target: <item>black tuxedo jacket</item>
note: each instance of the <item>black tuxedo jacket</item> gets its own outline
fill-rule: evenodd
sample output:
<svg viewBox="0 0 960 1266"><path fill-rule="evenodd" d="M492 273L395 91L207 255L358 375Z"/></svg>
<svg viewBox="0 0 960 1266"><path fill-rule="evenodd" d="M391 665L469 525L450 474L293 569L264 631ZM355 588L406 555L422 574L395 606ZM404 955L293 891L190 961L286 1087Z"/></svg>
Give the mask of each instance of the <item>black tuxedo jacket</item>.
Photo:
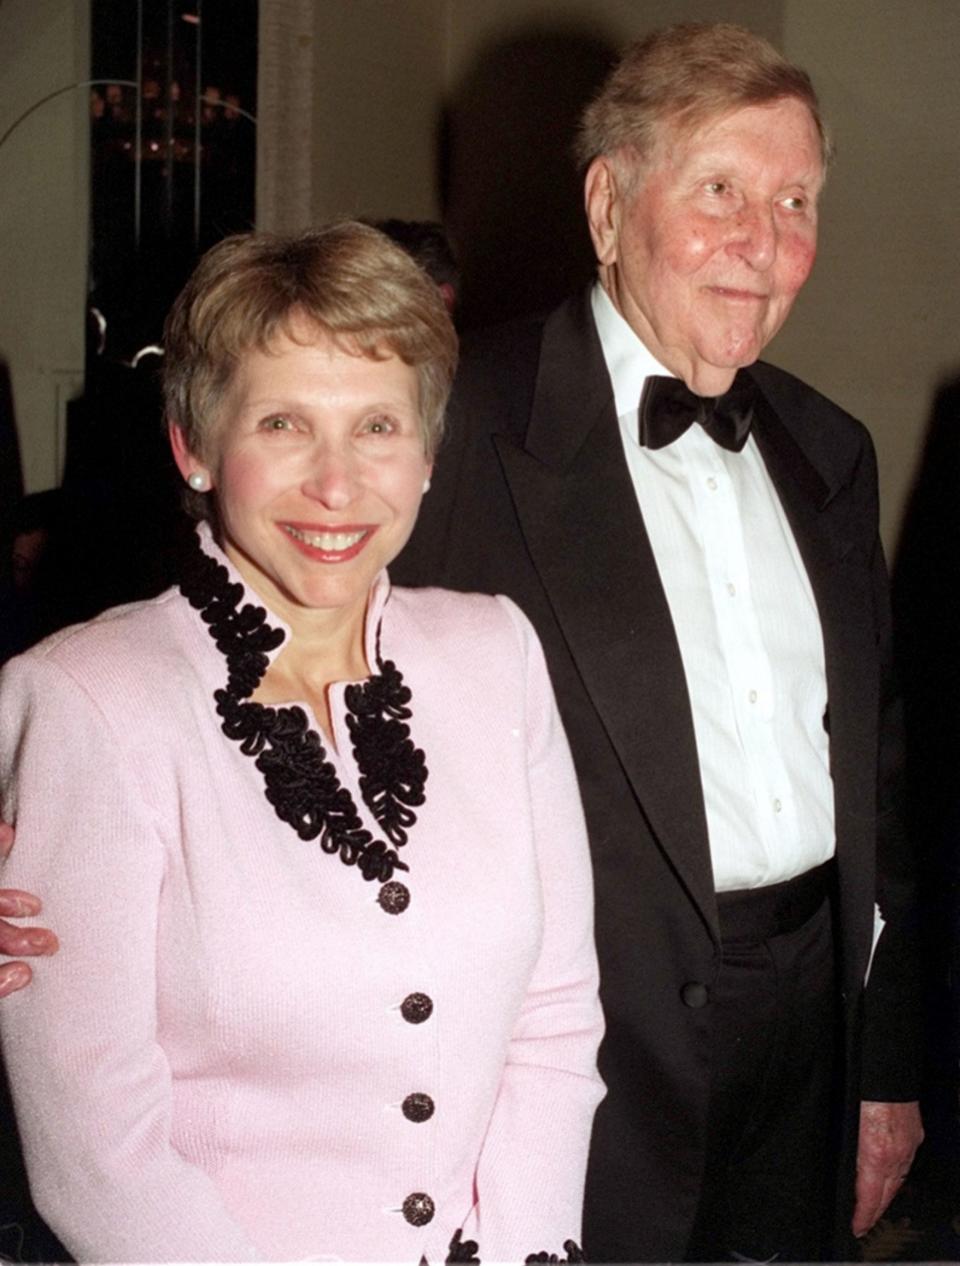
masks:
<svg viewBox="0 0 960 1266"><path fill-rule="evenodd" d="M665 1261L683 1258L697 1199L703 1160L711 1050L710 988L719 966L717 913L692 716L671 617L622 450L611 388L586 296L566 303L548 318L487 333L466 349L450 412L450 426L414 537L391 571L399 582L508 593L527 612L540 634L574 755L589 828L596 880L596 925L607 1033L600 1056L609 1095L598 1111L591 1151L584 1230L587 1255L597 1261ZM835 794L838 871L839 978L845 1021L844 1120L848 1172L858 1098L909 1099L916 1096L916 1017L909 951L910 871L900 817L901 732L890 677L886 576L877 533L877 471L865 428L796 379L766 364L751 369L762 394L755 421L757 442L791 523L818 605L825 647L831 763ZM887 924L864 991L877 899Z"/></svg>

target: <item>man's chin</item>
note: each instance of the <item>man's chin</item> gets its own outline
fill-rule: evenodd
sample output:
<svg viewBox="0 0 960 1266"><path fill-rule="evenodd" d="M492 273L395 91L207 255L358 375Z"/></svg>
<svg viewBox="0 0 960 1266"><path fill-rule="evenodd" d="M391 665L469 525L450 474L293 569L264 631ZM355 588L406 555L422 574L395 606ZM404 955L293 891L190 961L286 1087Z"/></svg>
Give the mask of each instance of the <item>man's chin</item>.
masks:
<svg viewBox="0 0 960 1266"><path fill-rule="evenodd" d="M701 362L693 367L690 378L685 378L688 387L697 395L711 397L722 395L730 388L738 370L754 362L755 357L748 361L729 365L707 362Z"/></svg>

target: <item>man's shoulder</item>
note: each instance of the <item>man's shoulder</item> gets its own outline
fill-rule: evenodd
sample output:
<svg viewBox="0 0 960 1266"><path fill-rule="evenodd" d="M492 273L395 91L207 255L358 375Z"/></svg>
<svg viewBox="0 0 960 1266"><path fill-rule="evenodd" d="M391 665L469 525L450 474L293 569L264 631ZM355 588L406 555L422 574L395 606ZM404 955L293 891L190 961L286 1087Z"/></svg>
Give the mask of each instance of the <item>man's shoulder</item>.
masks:
<svg viewBox="0 0 960 1266"><path fill-rule="evenodd" d="M764 361L757 361L748 371L769 403L788 424L795 422L822 427L826 422L849 434L851 438L865 436L866 429L860 421L840 406L798 377L779 367Z"/></svg>
<svg viewBox="0 0 960 1266"><path fill-rule="evenodd" d="M524 365L539 354L544 328L552 314L548 311L516 317L507 321L470 330L462 336L460 371L468 370L502 362Z"/></svg>
<svg viewBox="0 0 960 1266"><path fill-rule="evenodd" d="M536 377L544 347L552 348L557 345L572 350L586 351L585 345L596 339L589 303L589 292L581 292L571 296L554 309L534 314L517 317L503 323L468 331L461 339L461 359L457 385L491 378L520 380Z"/></svg>
<svg viewBox="0 0 960 1266"><path fill-rule="evenodd" d="M767 362L759 361L749 368L749 372L769 405L810 458L823 460L832 465L838 461L843 464L858 462L865 449L872 452L873 446L869 432L864 424L836 403L796 376Z"/></svg>
<svg viewBox="0 0 960 1266"><path fill-rule="evenodd" d="M524 435L535 397L540 390L565 379L574 367L577 382L592 381L602 360L586 293L572 296L550 312L516 318L505 323L469 332L462 340L461 358L451 402L451 429L476 436L489 430Z"/></svg>
<svg viewBox="0 0 960 1266"><path fill-rule="evenodd" d="M453 391L452 405L455 410L459 406L474 411L488 402L502 408L504 399L528 400L532 394L537 375L544 328L548 318L546 313L514 319L505 323L468 332L462 339L460 360Z"/></svg>

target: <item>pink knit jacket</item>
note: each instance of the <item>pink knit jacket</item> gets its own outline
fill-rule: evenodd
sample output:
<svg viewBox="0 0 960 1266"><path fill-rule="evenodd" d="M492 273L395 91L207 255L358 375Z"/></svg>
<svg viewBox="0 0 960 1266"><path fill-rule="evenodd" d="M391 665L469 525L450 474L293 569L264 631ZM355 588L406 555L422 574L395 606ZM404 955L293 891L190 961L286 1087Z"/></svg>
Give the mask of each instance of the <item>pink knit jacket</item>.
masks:
<svg viewBox="0 0 960 1266"><path fill-rule="evenodd" d="M177 589L58 634L7 666L0 677L0 773L4 806L16 816L19 837L2 882L40 892L63 950L36 965L34 986L0 1007L3 1043L36 1205L74 1256L85 1261L286 1260L442 1261L458 1227L486 1262L517 1260L579 1238L581 1198L591 1120L602 1091L594 1063L601 1027L593 944L590 866L575 779L538 642L527 621L507 599L393 588L379 578L367 618L368 662L374 663L378 628L383 658L395 661L412 693L411 737L427 756L426 800L401 851L410 904L391 914L377 898L381 887L279 820L253 759L222 732L212 696L226 684L226 663L201 619ZM376 839L384 836L363 802L345 716L343 685L330 692L338 748L327 755Z"/></svg>

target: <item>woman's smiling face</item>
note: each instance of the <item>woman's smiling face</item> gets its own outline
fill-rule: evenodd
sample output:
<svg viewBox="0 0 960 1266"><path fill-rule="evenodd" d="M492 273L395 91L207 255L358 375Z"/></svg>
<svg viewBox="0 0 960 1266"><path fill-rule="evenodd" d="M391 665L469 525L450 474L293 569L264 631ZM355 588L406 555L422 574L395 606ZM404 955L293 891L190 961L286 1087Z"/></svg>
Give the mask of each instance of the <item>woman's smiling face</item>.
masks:
<svg viewBox="0 0 960 1266"><path fill-rule="evenodd" d="M362 619L371 586L378 572L395 558L413 530L430 464L425 453L417 372L391 352L380 360L354 353L305 320L292 320L289 332L278 335L266 350L252 349L243 356L222 403L210 464L198 463L174 443L178 462L184 473L201 468L207 473L216 499L223 549L249 585L272 610L295 626L305 612L325 611Z"/></svg>

